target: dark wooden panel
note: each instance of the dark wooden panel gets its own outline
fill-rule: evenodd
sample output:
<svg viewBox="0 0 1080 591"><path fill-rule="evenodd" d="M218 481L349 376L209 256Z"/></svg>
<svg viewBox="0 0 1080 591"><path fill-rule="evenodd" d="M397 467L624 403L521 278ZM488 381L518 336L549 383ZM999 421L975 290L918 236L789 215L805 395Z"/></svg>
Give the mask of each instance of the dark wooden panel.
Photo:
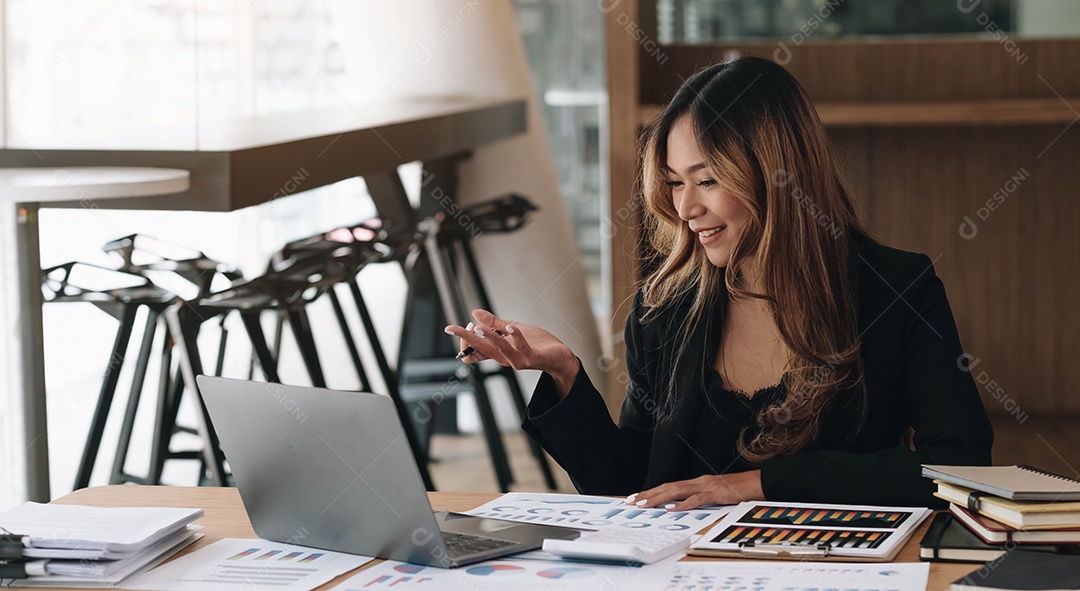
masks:
<svg viewBox="0 0 1080 591"><path fill-rule="evenodd" d="M781 49L778 43L754 43L663 47L672 57L663 64L648 60L642 60L641 103L646 104L665 104L683 79L700 69L723 59L731 50L786 62L785 67L798 78L816 102L886 102L1037 98L1056 98L1056 93L1066 97L1080 95L1080 67L1074 56L1080 53L1080 39L1022 40L1018 46L1023 53L1023 64L995 41L958 40L947 38L924 38L917 41L887 41L807 42L799 46L785 42L790 54Z"/></svg>
<svg viewBox="0 0 1080 591"><path fill-rule="evenodd" d="M1050 99L988 100L974 100L935 102L858 102L830 103L816 102L815 107L822 122L828 127L880 127L945 125L1015 125L1019 124L1048 125L1066 124L1075 120L1080 109L1080 97L1055 97ZM658 116L664 105L643 105L639 110L638 120L643 124Z"/></svg>
<svg viewBox="0 0 1080 591"><path fill-rule="evenodd" d="M1073 127L1048 148L1063 129L1040 127L830 130L830 134L861 204L876 232L892 246L929 254L945 284L966 352L981 360L974 370L990 411L1080 410L1080 366L1073 361L1080 356L1080 339L1075 332L1075 301L1080 289L1080 234L1075 230L1080 222L1080 170L1073 155L1080 152L1080 126ZM965 224L965 236L960 233L965 216L974 222L975 231Z"/></svg>

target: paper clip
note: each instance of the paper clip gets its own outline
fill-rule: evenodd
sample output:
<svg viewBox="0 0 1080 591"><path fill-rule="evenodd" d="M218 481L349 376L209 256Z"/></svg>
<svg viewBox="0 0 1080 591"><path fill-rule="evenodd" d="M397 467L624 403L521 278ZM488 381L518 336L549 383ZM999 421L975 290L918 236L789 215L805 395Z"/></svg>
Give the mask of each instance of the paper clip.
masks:
<svg viewBox="0 0 1080 591"><path fill-rule="evenodd" d="M782 557L801 558L823 558L829 556L829 548L828 544L807 545L795 544L786 542L755 544L752 540L739 543L739 552L748 556Z"/></svg>

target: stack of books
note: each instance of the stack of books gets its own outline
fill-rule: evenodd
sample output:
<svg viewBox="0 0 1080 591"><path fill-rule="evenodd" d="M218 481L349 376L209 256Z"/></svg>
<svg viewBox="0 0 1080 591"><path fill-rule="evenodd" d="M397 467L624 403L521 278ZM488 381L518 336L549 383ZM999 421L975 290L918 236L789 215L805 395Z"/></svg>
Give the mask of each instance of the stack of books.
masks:
<svg viewBox="0 0 1080 591"><path fill-rule="evenodd" d="M0 530L5 534L0 543L0 580L4 585L49 587L64 586L93 587L113 587L129 576L160 563L200 537L200 527L191 524L203 516L203 509L155 508L108 508L71 505L26 503L0 514Z"/></svg>
<svg viewBox="0 0 1080 591"><path fill-rule="evenodd" d="M1042 471L1028 466L1003 466L987 467L923 465L923 477L932 478L937 485L935 496L951 502L949 512L937 515L921 544L921 557L927 561L982 562L996 560L1014 548L1050 553L1080 553L1080 481Z"/></svg>

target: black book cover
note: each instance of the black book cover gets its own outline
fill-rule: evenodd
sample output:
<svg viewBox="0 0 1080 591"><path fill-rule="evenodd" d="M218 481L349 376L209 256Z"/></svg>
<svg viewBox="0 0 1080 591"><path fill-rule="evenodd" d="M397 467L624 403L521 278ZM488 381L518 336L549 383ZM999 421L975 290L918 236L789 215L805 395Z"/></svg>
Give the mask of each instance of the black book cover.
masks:
<svg viewBox="0 0 1080 591"><path fill-rule="evenodd" d="M973 589L993 589L1027 591L1034 591L1080 589L1080 556L1055 554L1016 549L1008 552L1000 559L987 563L982 567L970 574L953 582L951 589L958 591Z"/></svg>
<svg viewBox="0 0 1080 591"><path fill-rule="evenodd" d="M920 542L920 559L925 561L940 562L984 562L998 558L1004 554L1005 550L1003 546L987 544L948 513L943 512L935 515L927 532Z"/></svg>

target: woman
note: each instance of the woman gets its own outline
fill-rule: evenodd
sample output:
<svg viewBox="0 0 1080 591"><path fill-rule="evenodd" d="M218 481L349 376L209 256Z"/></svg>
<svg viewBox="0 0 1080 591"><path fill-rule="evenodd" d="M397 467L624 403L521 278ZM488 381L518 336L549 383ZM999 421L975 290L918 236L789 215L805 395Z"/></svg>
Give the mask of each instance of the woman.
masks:
<svg viewBox="0 0 1080 591"><path fill-rule="evenodd" d="M937 506L932 482L921 477L920 464L989 465L993 434L973 380L960 363L962 350L943 286L927 256L883 247L867 231L830 151L827 136L806 92L784 68L762 58L744 57L710 67L689 78L644 136L642 170L643 220L658 261L637 294L625 330L628 394L616 426L576 356L558 339L540 328L509 322L478 309L474 325L446 329L476 351L465 362L489 358L518 369L543 370L522 426L564 467L582 493L626 495L637 506L683 510L703 505L758 500Z"/></svg>

